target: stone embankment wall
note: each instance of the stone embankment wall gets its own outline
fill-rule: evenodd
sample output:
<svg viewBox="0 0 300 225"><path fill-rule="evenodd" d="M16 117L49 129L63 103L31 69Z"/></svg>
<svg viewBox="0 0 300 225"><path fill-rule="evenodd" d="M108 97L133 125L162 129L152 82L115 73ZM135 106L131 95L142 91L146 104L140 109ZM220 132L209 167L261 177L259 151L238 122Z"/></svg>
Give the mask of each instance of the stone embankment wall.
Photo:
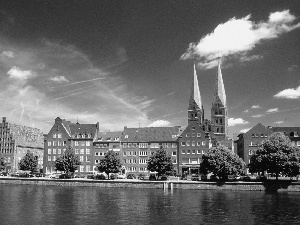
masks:
<svg viewBox="0 0 300 225"><path fill-rule="evenodd" d="M151 181L129 180L106 180L68 179L56 179L34 178L18 178L0 177L0 184L35 185L70 186L90 186L108 188L138 188L167 189L183 189L206 190L226 190L259 191L283 191L300 192L300 182L281 181L279 182L224 182L214 182L180 181Z"/></svg>

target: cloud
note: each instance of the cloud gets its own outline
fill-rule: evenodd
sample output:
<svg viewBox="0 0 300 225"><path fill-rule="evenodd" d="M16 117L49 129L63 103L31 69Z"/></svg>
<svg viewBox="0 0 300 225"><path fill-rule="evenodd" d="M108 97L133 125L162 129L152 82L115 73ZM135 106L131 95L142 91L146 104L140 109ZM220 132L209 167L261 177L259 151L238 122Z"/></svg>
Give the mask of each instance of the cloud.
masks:
<svg viewBox="0 0 300 225"><path fill-rule="evenodd" d="M58 83L69 83L69 80L66 79L65 76L54 76L56 77L51 77L50 80L55 82Z"/></svg>
<svg viewBox="0 0 300 225"><path fill-rule="evenodd" d="M286 89L277 93L278 94L274 95L275 98L290 99L296 99L300 98L300 85L299 87L294 89L292 88Z"/></svg>
<svg viewBox="0 0 300 225"><path fill-rule="evenodd" d="M274 109L270 109L265 112L267 113L273 113L278 112L278 108L272 108Z"/></svg>
<svg viewBox="0 0 300 225"><path fill-rule="evenodd" d="M298 65L293 65L289 67L288 70L290 72L296 71L300 68L299 67Z"/></svg>
<svg viewBox="0 0 300 225"><path fill-rule="evenodd" d="M165 120L157 120L155 121L148 126L150 127L161 127L170 126L170 122Z"/></svg>
<svg viewBox="0 0 300 225"><path fill-rule="evenodd" d="M264 22L265 21L255 22L250 20L251 15L249 15L240 19L232 18L228 21L217 26L212 33L208 34L200 39L199 43L190 43L188 48L185 53L180 58L184 60L196 57L201 61L200 66L206 69L211 68L216 62L218 57L224 57L232 55L236 56L240 55L244 56L248 52L255 48L256 45L261 43L264 40L273 39L278 37L282 34L289 32L300 27L300 23L294 24L296 17L290 14L289 10L283 10L285 11L270 13L268 21Z"/></svg>
<svg viewBox="0 0 300 225"><path fill-rule="evenodd" d="M250 107L253 109L258 109L262 107L258 105L254 105Z"/></svg>
<svg viewBox="0 0 300 225"><path fill-rule="evenodd" d="M255 118L259 118L265 116L264 114L256 114L258 115L254 115L251 117Z"/></svg>
<svg viewBox="0 0 300 225"><path fill-rule="evenodd" d="M283 121L276 121L273 123L277 124L281 124L285 122Z"/></svg>
<svg viewBox="0 0 300 225"><path fill-rule="evenodd" d="M245 110L242 112L247 113L249 112L249 110Z"/></svg>
<svg viewBox="0 0 300 225"><path fill-rule="evenodd" d="M10 69L7 73L11 79L12 78L21 80L25 80L27 79L35 76L35 75L32 71L28 70L22 70L19 68L15 66L14 67Z"/></svg>
<svg viewBox="0 0 300 225"><path fill-rule="evenodd" d="M244 133L248 132L251 128L247 128L240 130L240 133Z"/></svg>
<svg viewBox="0 0 300 225"><path fill-rule="evenodd" d="M240 57L240 61L245 62L257 60L263 59L263 56L261 55L253 55L251 56L242 56Z"/></svg>
<svg viewBox="0 0 300 225"><path fill-rule="evenodd" d="M244 120L241 118L229 118L228 121L228 126L233 126L237 125L248 124L249 122Z"/></svg>
<svg viewBox="0 0 300 225"><path fill-rule="evenodd" d="M10 51L3 51L2 54L3 55L9 58L14 58L14 52Z"/></svg>

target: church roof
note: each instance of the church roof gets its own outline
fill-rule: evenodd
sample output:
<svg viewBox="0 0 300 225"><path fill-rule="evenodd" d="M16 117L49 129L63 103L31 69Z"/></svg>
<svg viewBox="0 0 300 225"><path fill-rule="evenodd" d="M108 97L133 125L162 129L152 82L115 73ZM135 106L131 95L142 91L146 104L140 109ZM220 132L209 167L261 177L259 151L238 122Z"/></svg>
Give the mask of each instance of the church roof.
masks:
<svg viewBox="0 0 300 225"><path fill-rule="evenodd" d="M195 101L199 108L201 109L202 107L202 103L201 99L200 90L199 88L197 75L195 63L194 65L194 74L193 79L192 90L190 99L190 103L194 101Z"/></svg>
<svg viewBox="0 0 300 225"><path fill-rule="evenodd" d="M224 85L222 75L221 68L221 64L219 60L218 69L216 80L215 93L214 92L215 101L221 100L220 101L223 103L224 107L227 107L226 97Z"/></svg>

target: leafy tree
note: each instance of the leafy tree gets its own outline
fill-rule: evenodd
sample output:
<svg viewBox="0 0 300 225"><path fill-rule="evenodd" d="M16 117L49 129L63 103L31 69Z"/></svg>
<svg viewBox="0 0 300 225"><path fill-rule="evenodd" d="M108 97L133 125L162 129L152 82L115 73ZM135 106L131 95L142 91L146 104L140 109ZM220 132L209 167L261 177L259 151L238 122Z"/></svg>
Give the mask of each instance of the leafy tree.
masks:
<svg viewBox="0 0 300 225"><path fill-rule="evenodd" d="M226 147L222 145L217 146L211 149L206 153L202 155L202 161L200 165L200 169L201 173L205 174L212 173L217 176L221 179L226 180L229 174L230 175L236 175L243 174L246 168L246 166L245 162L234 153Z"/></svg>
<svg viewBox="0 0 300 225"><path fill-rule="evenodd" d="M70 175L75 172L80 164L79 156L76 156L74 151L72 147L68 147L62 156L58 157L56 161L54 163L55 169L59 171L63 171L68 175Z"/></svg>
<svg viewBox="0 0 300 225"><path fill-rule="evenodd" d="M161 148L154 153L149 159L147 163L147 170L152 172L156 172L158 173L157 175L159 176L174 172L173 171L173 163L170 155L161 147Z"/></svg>
<svg viewBox="0 0 300 225"><path fill-rule="evenodd" d="M37 170L38 162L38 156L34 156L29 150L24 157L20 160L19 165L19 169L22 170L30 170L32 172Z"/></svg>
<svg viewBox="0 0 300 225"><path fill-rule="evenodd" d="M1 156L0 159L0 171L4 170L6 167L6 163L7 165L5 158Z"/></svg>
<svg viewBox="0 0 300 225"><path fill-rule="evenodd" d="M256 172L262 172L266 171L271 174L275 175L277 180L280 173L286 176L296 176L299 174L300 164L300 149L295 146L293 146L289 138L282 133L277 132L272 134L271 134L269 138L263 141L263 142L259 147L257 151L252 155L250 159L249 170L251 173Z"/></svg>
<svg viewBox="0 0 300 225"><path fill-rule="evenodd" d="M114 151L108 151L104 158L100 159L99 166L98 164L97 168L99 172L104 172L108 175L108 179L110 178L109 174L112 173L116 173L120 172L121 166L121 161L119 157L118 157Z"/></svg>

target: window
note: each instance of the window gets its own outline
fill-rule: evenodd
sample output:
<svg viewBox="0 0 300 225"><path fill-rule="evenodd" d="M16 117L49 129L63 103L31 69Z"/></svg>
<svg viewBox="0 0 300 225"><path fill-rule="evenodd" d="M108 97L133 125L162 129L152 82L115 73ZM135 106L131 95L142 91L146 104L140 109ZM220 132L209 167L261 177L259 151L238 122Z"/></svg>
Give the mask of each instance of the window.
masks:
<svg viewBox="0 0 300 225"><path fill-rule="evenodd" d="M192 150L192 154L195 154L196 152L196 150Z"/></svg>
<svg viewBox="0 0 300 225"><path fill-rule="evenodd" d="M176 151L173 151L172 154L172 156L176 156Z"/></svg>
<svg viewBox="0 0 300 225"><path fill-rule="evenodd" d="M57 153L60 154L61 154L61 149L58 149Z"/></svg>
<svg viewBox="0 0 300 225"><path fill-rule="evenodd" d="M128 135L125 135L125 138L128 138Z"/></svg>
<svg viewBox="0 0 300 225"><path fill-rule="evenodd" d="M126 151L124 151L123 154L123 156L126 156Z"/></svg>
<svg viewBox="0 0 300 225"><path fill-rule="evenodd" d="M76 148L75 150L75 154L79 154L79 149Z"/></svg>
<svg viewBox="0 0 300 225"><path fill-rule="evenodd" d="M148 148L148 143L139 143L139 148Z"/></svg>
<svg viewBox="0 0 300 225"><path fill-rule="evenodd" d="M77 146L79 146L79 142L77 141L75 141L74 145Z"/></svg>
<svg viewBox="0 0 300 225"><path fill-rule="evenodd" d="M136 148L137 147L137 143L133 143L133 147Z"/></svg>
<svg viewBox="0 0 300 225"><path fill-rule="evenodd" d="M197 137L201 137L201 133L197 133Z"/></svg>
<svg viewBox="0 0 300 225"><path fill-rule="evenodd" d="M139 159L139 164L146 164L147 163L147 159Z"/></svg>
<svg viewBox="0 0 300 225"><path fill-rule="evenodd" d="M84 172L84 166L82 165L80 165L80 172Z"/></svg>
<svg viewBox="0 0 300 225"><path fill-rule="evenodd" d="M133 156L136 156L137 154L137 152L135 151L133 151Z"/></svg>
<svg viewBox="0 0 300 225"><path fill-rule="evenodd" d="M86 156L86 162L90 162L90 156Z"/></svg>
<svg viewBox="0 0 300 225"><path fill-rule="evenodd" d="M86 146L90 146L90 141L86 141Z"/></svg>
<svg viewBox="0 0 300 225"><path fill-rule="evenodd" d="M187 154L190 154L191 150L187 150Z"/></svg>
<svg viewBox="0 0 300 225"><path fill-rule="evenodd" d="M186 142L181 142L182 147L183 146L186 146Z"/></svg>
<svg viewBox="0 0 300 225"><path fill-rule="evenodd" d="M147 156L147 151L139 151L139 156Z"/></svg>
<svg viewBox="0 0 300 225"><path fill-rule="evenodd" d="M131 151L128 152L129 154L130 157L132 154L132 152Z"/></svg>
<svg viewBox="0 0 300 225"><path fill-rule="evenodd" d="M53 141L53 146L57 146L57 141Z"/></svg>
<svg viewBox="0 0 300 225"><path fill-rule="evenodd" d="M205 152L206 151L202 150L202 154L205 154Z"/></svg>
<svg viewBox="0 0 300 225"><path fill-rule="evenodd" d="M195 146L195 141L192 141L192 146Z"/></svg>
<svg viewBox="0 0 300 225"><path fill-rule="evenodd" d="M294 132L294 137L299 137L299 136L298 132Z"/></svg>
<svg viewBox="0 0 300 225"><path fill-rule="evenodd" d="M48 149L48 154L51 154L51 149Z"/></svg>
<svg viewBox="0 0 300 225"><path fill-rule="evenodd" d="M99 152L95 152L95 156L99 156Z"/></svg>
<svg viewBox="0 0 300 225"><path fill-rule="evenodd" d="M264 134L261 134L261 138L264 138Z"/></svg>
<svg viewBox="0 0 300 225"><path fill-rule="evenodd" d="M51 156L48 156L48 160L50 163L51 159Z"/></svg>
<svg viewBox="0 0 300 225"><path fill-rule="evenodd" d="M132 143L128 143L128 147L131 148L132 147Z"/></svg>
<svg viewBox="0 0 300 225"><path fill-rule="evenodd" d="M95 160L95 164L99 164L99 160L97 160L99 159Z"/></svg>
<svg viewBox="0 0 300 225"><path fill-rule="evenodd" d="M200 146L201 144L201 142L197 142L197 146Z"/></svg>
<svg viewBox="0 0 300 225"><path fill-rule="evenodd" d="M201 154L201 150L197 150L197 154Z"/></svg>
<svg viewBox="0 0 300 225"><path fill-rule="evenodd" d="M60 141L57 142L59 147L60 145L61 147L61 142Z"/></svg>
<svg viewBox="0 0 300 225"><path fill-rule="evenodd" d="M255 136L255 134L252 134L252 138L256 137Z"/></svg>
<svg viewBox="0 0 300 225"><path fill-rule="evenodd" d="M177 147L177 143L172 143L172 148L176 148Z"/></svg>
<svg viewBox="0 0 300 225"><path fill-rule="evenodd" d="M181 153L184 154L187 152L184 150L182 150Z"/></svg>
<svg viewBox="0 0 300 225"><path fill-rule="evenodd" d="M52 142L50 141L48 141L48 146L52 146Z"/></svg>
<svg viewBox="0 0 300 225"><path fill-rule="evenodd" d="M53 149L53 154L56 154L56 149Z"/></svg>
<svg viewBox="0 0 300 225"><path fill-rule="evenodd" d="M56 156L53 156L53 161L56 161Z"/></svg>
<svg viewBox="0 0 300 225"><path fill-rule="evenodd" d="M56 138L57 135L55 134L53 134L53 138Z"/></svg>
<svg viewBox="0 0 300 225"><path fill-rule="evenodd" d="M127 148L127 143L123 143L123 148Z"/></svg>
<svg viewBox="0 0 300 225"><path fill-rule="evenodd" d="M151 143L150 146L150 148L159 148L159 143Z"/></svg>
<svg viewBox="0 0 300 225"><path fill-rule="evenodd" d="M192 130L195 130L195 126L194 127L193 125Z"/></svg>
<svg viewBox="0 0 300 225"><path fill-rule="evenodd" d="M300 141L297 141L297 146L300 146Z"/></svg>
<svg viewBox="0 0 300 225"><path fill-rule="evenodd" d="M191 137L195 137L195 133L191 133Z"/></svg>
<svg viewBox="0 0 300 225"><path fill-rule="evenodd" d="M187 141L186 144L186 146L190 146L190 141Z"/></svg>
<svg viewBox="0 0 300 225"><path fill-rule="evenodd" d="M80 154L84 154L84 149L80 149Z"/></svg>
<svg viewBox="0 0 300 225"><path fill-rule="evenodd" d="M126 159L123 160L124 164L126 164Z"/></svg>
<svg viewBox="0 0 300 225"><path fill-rule="evenodd" d="M206 141L202 141L202 146L205 146L206 145Z"/></svg>
<svg viewBox="0 0 300 225"><path fill-rule="evenodd" d="M63 146L66 146L66 141L63 141Z"/></svg>
<svg viewBox="0 0 300 225"><path fill-rule="evenodd" d="M190 137L190 134L188 133L187 132L186 137Z"/></svg>
<svg viewBox="0 0 300 225"><path fill-rule="evenodd" d="M177 159L173 159L173 163L176 164L177 164Z"/></svg>
<svg viewBox="0 0 300 225"><path fill-rule="evenodd" d="M85 146L85 141L81 141L80 144L81 146Z"/></svg>
<svg viewBox="0 0 300 225"><path fill-rule="evenodd" d="M88 147L86 150L86 154L90 154L90 149Z"/></svg>
<svg viewBox="0 0 300 225"><path fill-rule="evenodd" d="M90 170L90 165L86 165L86 172L89 172Z"/></svg>
<svg viewBox="0 0 300 225"><path fill-rule="evenodd" d="M62 138L62 134L60 133L58 134L57 135L58 138Z"/></svg>
<svg viewBox="0 0 300 225"><path fill-rule="evenodd" d="M84 160L83 156L80 156L80 161L83 162Z"/></svg>

